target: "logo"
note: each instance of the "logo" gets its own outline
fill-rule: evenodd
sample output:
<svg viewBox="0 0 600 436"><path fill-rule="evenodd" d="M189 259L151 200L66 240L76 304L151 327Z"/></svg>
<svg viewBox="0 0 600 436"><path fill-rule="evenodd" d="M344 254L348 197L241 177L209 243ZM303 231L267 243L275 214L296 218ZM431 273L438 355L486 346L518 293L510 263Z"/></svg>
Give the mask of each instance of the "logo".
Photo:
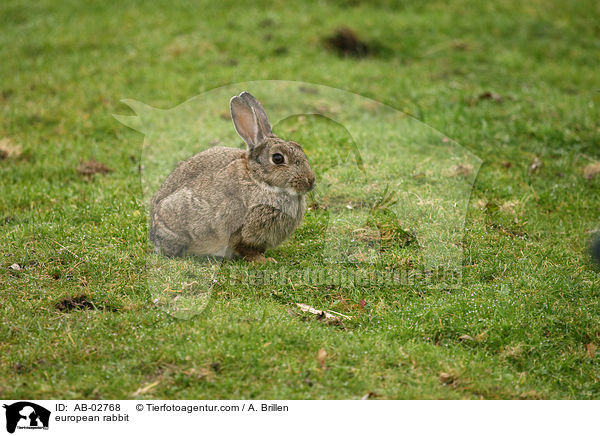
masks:
<svg viewBox="0 0 600 436"><path fill-rule="evenodd" d="M22 401L7 405L2 405L6 410L6 428L9 433L14 433L16 429L48 429L50 416L51 412L45 408L31 402Z"/></svg>

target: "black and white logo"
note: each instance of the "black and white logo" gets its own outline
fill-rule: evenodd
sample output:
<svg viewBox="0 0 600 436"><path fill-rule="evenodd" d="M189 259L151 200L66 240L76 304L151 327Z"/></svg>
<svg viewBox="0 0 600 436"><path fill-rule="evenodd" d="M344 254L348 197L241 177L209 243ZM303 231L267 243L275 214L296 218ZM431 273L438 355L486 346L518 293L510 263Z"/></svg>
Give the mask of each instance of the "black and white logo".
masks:
<svg viewBox="0 0 600 436"><path fill-rule="evenodd" d="M14 433L16 429L48 429L50 416L51 412L43 407L31 402L22 401L7 405L2 405L6 410L6 429L10 434Z"/></svg>

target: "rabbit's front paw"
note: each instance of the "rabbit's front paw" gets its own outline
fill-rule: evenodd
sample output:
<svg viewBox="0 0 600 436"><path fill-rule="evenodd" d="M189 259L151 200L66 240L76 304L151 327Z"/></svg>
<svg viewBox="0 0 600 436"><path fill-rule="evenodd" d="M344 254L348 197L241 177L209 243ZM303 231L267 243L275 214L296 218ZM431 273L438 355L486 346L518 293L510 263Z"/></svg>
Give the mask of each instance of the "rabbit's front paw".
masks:
<svg viewBox="0 0 600 436"><path fill-rule="evenodd" d="M263 255L264 251L241 243L235 247L235 251L239 256L243 258L247 261L252 262L262 263L269 262L277 263L277 261L270 257L268 258Z"/></svg>

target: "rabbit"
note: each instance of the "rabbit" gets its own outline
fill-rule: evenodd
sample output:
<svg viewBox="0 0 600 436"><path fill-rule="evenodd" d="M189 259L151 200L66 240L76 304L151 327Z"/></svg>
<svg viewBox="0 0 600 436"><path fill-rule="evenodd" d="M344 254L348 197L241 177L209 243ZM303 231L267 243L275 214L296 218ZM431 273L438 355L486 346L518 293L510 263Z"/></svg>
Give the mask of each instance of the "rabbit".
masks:
<svg viewBox="0 0 600 436"><path fill-rule="evenodd" d="M282 140L273 133L265 111L259 101L246 91L230 99L230 109L234 127L247 146L247 150L217 146L208 149L179 164L167 178L152 199L150 239L158 253L171 257L190 255L214 256L226 258L237 257L256 262L275 261L264 257L264 252L279 245L292 234L303 219L306 206L305 195L314 188L316 177L301 146L297 142Z"/></svg>

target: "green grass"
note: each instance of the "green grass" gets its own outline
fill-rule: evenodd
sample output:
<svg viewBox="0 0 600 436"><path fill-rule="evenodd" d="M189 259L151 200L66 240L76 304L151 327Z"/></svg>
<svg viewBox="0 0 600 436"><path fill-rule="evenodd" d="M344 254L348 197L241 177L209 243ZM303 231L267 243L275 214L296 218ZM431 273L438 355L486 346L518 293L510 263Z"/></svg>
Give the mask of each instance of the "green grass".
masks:
<svg viewBox="0 0 600 436"><path fill-rule="evenodd" d="M596 1L559 2L388 2L380 7L357 1L258 4L251 7L212 1L196 6L186 2L132 2L114 7L104 2L8 1L0 4L0 137L21 146L21 153L0 161L0 398L131 398L138 389L159 382L137 396L179 398L360 398L371 392L377 398L600 398L600 353L588 353L589 343L600 347L600 276L591 266L585 251L591 232L600 225L600 178L585 180L582 168L600 158L598 49L600 45L600 8ZM267 79L304 81L355 92L401 110L448 136L483 160L467 208L460 287L449 289L420 286L318 285L299 279L260 283L256 278L298 268L324 268L319 254L325 212L315 204L292 239L268 253L280 263L257 266L238 261L223 263L207 307L200 316L187 320L175 319L154 305L149 279L145 195L138 168L143 135L120 124L111 114L133 114L120 100L130 97L166 110L210 89L231 83ZM304 142L319 177L331 165L339 149L353 148L347 132L334 122L310 117L287 119L275 127L278 134ZM324 48L322 40L341 24L354 28L361 37L384 48L365 58L342 58ZM396 236L384 242L390 264L404 265L422 254L419 245L402 243L405 231L384 213L374 216L374 226ZM342 326L329 325L298 312L294 301L354 316ZM55 307L61 299L86 293L94 307L62 312ZM93 158L114 170L88 178L76 172L80 162ZM347 190L326 202L332 215L348 198ZM322 347L328 353L322 369L316 356ZM499 94L502 100L478 98L487 91ZM536 157L542 164L538 170L529 170ZM367 124L364 135L375 131Z"/></svg>

